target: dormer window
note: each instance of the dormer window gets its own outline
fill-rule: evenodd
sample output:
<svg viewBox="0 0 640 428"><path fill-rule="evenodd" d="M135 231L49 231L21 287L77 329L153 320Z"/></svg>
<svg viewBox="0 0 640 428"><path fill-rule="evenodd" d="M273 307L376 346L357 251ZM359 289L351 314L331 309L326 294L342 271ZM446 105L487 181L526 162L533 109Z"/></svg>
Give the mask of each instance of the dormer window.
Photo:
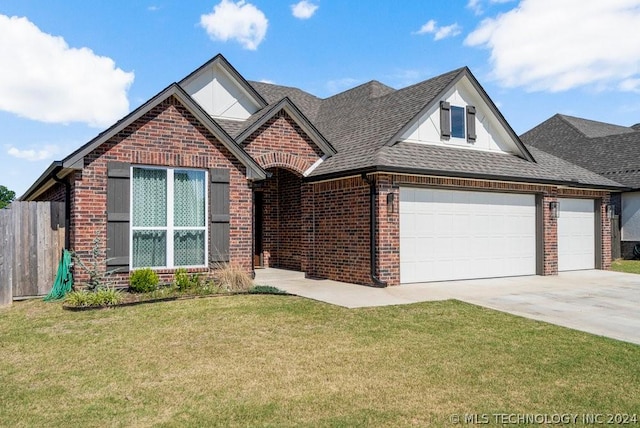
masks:
<svg viewBox="0 0 640 428"><path fill-rule="evenodd" d="M476 110L474 106L466 106L466 108L459 106L451 106L449 102L441 101L440 106L440 119L441 137L447 140L451 138L456 138L465 139L472 144L476 139L475 126L475 116Z"/></svg>

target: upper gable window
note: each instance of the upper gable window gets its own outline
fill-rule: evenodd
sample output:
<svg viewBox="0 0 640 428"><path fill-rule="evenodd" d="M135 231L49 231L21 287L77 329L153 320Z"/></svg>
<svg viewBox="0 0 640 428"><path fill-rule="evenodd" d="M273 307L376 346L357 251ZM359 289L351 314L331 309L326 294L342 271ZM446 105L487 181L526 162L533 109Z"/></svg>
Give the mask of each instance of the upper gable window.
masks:
<svg viewBox="0 0 640 428"><path fill-rule="evenodd" d="M451 116L451 137L460 138L465 138L465 116L463 107L451 106L450 114Z"/></svg>
<svg viewBox="0 0 640 428"><path fill-rule="evenodd" d="M443 139L458 138L465 139L471 143L475 142L476 138L475 114L476 110L474 106L467 106L466 108L458 106L451 106L449 102L442 101L440 104L440 124L441 136Z"/></svg>

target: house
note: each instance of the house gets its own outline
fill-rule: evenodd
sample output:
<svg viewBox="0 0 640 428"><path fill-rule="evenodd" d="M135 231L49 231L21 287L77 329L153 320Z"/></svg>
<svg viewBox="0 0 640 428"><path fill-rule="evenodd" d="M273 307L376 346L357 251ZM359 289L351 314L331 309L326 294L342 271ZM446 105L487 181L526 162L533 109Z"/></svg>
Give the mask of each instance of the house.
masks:
<svg viewBox="0 0 640 428"><path fill-rule="evenodd" d="M21 199L66 201L70 220L69 246L81 256L88 256L97 233L107 249L106 265L119 271L113 278L126 285L130 270L143 267L156 268L162 280L170 280L176 267L205 273L226 261L246 269L273 267L302 271L308 276L378 286L417 282L524 275L554 275L560 270L610 268L610 221L606 214L612 193L621 189L618 183L522 143L468 68L460 68L398 91L374 80L323 100L297 88L248 81L220 54L177 83L172 84L118 122L61 161L52 163ZM559 201L564 212L556 219Z"/></svg>
<svg viewBox="0 0 640 428"><path fill-rule="evenodd" d="M627 127L564 115L557 114L520 136L524 142L617 182L626 187L622 193L613 193L611 200L615 215L620 218L621 256L627 259L639 257L633 252L640 252L640 124Z"/></svg>

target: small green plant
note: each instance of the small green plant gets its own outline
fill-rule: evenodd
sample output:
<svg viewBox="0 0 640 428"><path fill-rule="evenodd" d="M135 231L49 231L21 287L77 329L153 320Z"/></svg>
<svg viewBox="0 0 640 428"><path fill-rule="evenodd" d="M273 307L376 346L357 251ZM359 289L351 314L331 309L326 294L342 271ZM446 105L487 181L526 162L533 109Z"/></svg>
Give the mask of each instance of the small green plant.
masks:
<svg viewBox="0 0 640 428"><path fill-rule="evenodd" d="M105 266L109 259L106 258L106 249L102 246L103 241L98 231L96 232L96 236L92 242L92 249L90 255L90 260L87 264L81 259L75 251L72 251L72 258L77 265L88 274L89 278L86 284L86 288L90 291L102 288L107 288L110 286L109 277L114 271L106 271Z"/></svg>
<svg viewBox="0 0 640 428"><path fill-rule="evenodd" d="M200 274L196 273L192 274L188 274L185 268L180 268L175 271L174 277L174 284L178 289L180 291L185 291L191 289L196 289L201 288L201 279Z"/></svg>
<svg viewBox="0 0 640 428"><path fill-rule="evenodd" d="M95 307L116 305L122 302L124 298L122 292L119 291L113 288L102 288L95 291L82 290L69 292L65 297L64 303L70 306L79 307Z"/></svg>
<svg viewBox="0 0 640 428"><path fill-rule="evenodd" d="M217 282L222 288L228 291L248 291L253 285L253 281L247 272L240 267L226 263L219 265L214 275Z"/></svg>
<svg viewBox="0 0 640 428"><path fill-rule="evenodd" d="M273 286L263 285L256 285L248 290L249 295L250 294L267 294L284 295L289 294L285 291L280 289Z"/></svg>
<svg viewBox="0 0 640 428"><path fill-rule="evenodd" d="M149 268L145 268L134 271L131 275L130 280L130 290L134 292L143 293L154 291L158 288L159 278L156 272Z"/></svg>

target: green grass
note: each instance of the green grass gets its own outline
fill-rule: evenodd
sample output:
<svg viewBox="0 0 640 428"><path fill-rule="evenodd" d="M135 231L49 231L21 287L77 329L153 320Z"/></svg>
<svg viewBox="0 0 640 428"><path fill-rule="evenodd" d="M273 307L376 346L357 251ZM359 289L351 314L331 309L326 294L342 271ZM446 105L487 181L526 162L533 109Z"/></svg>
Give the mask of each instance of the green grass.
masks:
<svg viewBox="0 0 640 428"><path fill-rule="evenodd" d="M262 295L244 295L188 300L84 312L63 311L60 305L33 301L17 302L0 313L0 426L168 426L317 426L321 427L449 425L449 414L460 413L640 413L640 347L509 315L455 301L350 310L299 298Z"/></svg>
<svg viewBox="0 0 640 428"><path fill-rule="evenodd" d="M619 259L612 262L611 269L615 271L630 273L640 274L640 260L623 260Z"/></svg>

